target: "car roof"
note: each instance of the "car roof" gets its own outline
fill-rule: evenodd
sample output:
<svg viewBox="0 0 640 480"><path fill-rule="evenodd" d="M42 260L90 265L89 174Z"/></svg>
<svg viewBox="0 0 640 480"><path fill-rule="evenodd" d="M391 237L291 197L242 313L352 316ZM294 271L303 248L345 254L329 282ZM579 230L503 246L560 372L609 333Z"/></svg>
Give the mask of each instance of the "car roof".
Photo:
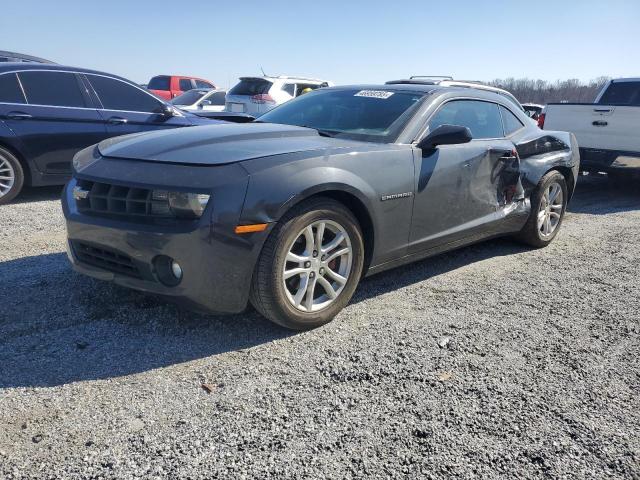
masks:
<svg viewBox="0 0 640 480"><path fill-rule="evenodd" d="M151 77L151 78L164 77L178 78L187 79L203 80L209 82L209 80L199 77L190 75L186 75L166 74L159 74Z"/></svg>
<svg viewBox="0 0 640 480"><path fill-rule="evenodd" d="M31 62L47 64L55 64L55 62L35 56L23 54L15 52L6 51L0 50L0 57L4 58L13 59L18 63Z"/></svg>
<svg viewBox="0 0 640 480"><path fill-rule="evenodd" d="M342 89L378 90L389 91L399 91L412 92L427 93L438 89L438 85L416 84L356 84L352 85L345 85L329 87L329 89L335 90Z"/></svg>
<svg viewBox="0 0 640 480"><path fill-rule="evenodd" d="M352 89L371 90L394 91L415 92L424 93L452 91L463 92L469 93L469 91L480 94L493 94L503 96L501 91L497 90L491 90L464 85L431 84L429 83L387 83L383 84L361 84L330 87L332 89Z"/></svg>
<svg viewBox="0 0 640 480"><path fill-rule="evenodd" d="M27 62L4 62L0 64L0 73L16 71L38 70L55 71L61 71L79 73L103 75L122 80L137 85L132 81L114 74L83 68L66 66L57 64L25 63Z"/></svg>
<svg viewBox="0 0 640 480"><path fill-rule="evenodd" d="M320 83L326 83L326 80L310 78L293 76L274 76L266 75L264 76L243 76L238 78L241 80L251 80L255 79L276 80L281 80L298 81Z"/></svg>

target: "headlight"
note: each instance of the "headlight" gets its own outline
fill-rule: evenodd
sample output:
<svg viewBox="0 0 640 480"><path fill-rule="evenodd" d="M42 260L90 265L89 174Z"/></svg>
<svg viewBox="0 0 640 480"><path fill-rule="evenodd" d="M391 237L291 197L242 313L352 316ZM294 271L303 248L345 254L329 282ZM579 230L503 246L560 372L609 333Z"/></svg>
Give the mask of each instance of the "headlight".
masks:
<svg viewBox="0 0 640 480"><path fill-rule="evenodd" d="M96 144L91 146L77 152L72 161L73 169L76 172L88 166L98 160L101 156Z"/></svg>
<svg viewBox="0 0 640 480"><path fill-rule="evenodd" d="M206 194L202 194L178 192L171 192L160 190L154 190L152 193L152 206L151 204L152 213L158 215L165 215L171 213L177 217L184 218L191 218L193 219L201 217L209 201L210 195Z"/></svg>

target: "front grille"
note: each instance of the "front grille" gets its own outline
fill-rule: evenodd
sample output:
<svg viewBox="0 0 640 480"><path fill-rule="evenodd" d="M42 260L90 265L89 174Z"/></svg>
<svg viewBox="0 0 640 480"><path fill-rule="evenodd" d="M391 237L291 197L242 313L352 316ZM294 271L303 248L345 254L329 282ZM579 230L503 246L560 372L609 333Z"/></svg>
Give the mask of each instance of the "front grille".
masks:
<svg viewBox="0 0 640 480"><path fill-rule="evenodd" d="M116 273L122 274L137 278L142 278L139 270L132 259L128 256L119 252L101 246L97 246L74 240L73 245L74 253L80 262Z"/></svg>
<svg viewBox="0 0 640 480"><path fill-rule="evenodd" d="M79 180L76 188L86 192L84 198L76 198L78 209L81 213L111 216L147 217L160 218L172 217L165 192L154 192L149 189L137 188L83 180Z"/></svg>

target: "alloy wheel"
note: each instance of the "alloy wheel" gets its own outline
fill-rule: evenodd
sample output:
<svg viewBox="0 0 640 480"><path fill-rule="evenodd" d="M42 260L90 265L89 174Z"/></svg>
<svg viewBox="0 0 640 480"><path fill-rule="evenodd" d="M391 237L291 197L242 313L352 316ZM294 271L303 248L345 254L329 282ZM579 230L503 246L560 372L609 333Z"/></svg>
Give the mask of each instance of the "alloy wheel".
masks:
<svg viewBox="0 0 640 480"><path fill-rule="evenodd" d="M15 182L15 172L12 165L8 160L1 156L0 157L0 197L5 196L12 188Z"/></svg>
<svg viewBox="0 0 640 480"><path fill-rule="evenodd" d="M304 312L316 312L325 308L332 304L342 291L347 283L351 271L353 256L351 240L345 228L337 222L328 220L318 220L307 226L296 235L295 239L289 247L283 266L283 280L287 299L293 307Z"/></svg>
<svg viewBox="0 0 640 480"><path fill-rule="evenodd" d="M557 182L553 182L546 189L542 197L537 218L537 223L538 229L542 238L548 238L554 233L560 223L564 207L564 197L561 185Z"/></svg>

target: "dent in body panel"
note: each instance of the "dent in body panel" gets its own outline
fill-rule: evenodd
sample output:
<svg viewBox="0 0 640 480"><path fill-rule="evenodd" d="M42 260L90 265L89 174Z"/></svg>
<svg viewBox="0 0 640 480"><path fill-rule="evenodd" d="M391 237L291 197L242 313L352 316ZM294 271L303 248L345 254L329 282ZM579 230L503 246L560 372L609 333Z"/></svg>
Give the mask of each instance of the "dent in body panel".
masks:
<svg viewBox="0 0 640 480"><path fill-rule="evenodd" d="M522 183L526 194L530 194L545 174L553 168L562 167L571 169L573 173L573 179L575 183L579 167L579 154L573 135L565 132L552 132L552 134L546 132L542 135L530 136L517 140L517 151L521 159Z"/></svg>
<svg viewBox="0 0 640 480"><path fill-rule="evenodd" d="M372 265L404 254L409 236L413 196L403 196L382 202L383 196L414 191L414 166L411 146L369 144L357 150L328 150L319 155L295 154L252 160L243 163L250 175L249 187L242 216L242 223L256 223L275 222L289 209L310 196L328 191L336 190L353 195L365 206L373 222L374 242Z"/></svg>
<svg viewBox="0 0 640 480"><path fill-rule="evenodd" d="M474 226L481 218L491 222L492 214L522 199L522 189L519 182L519 164L517 158L511 158L512 143L501 140L475 141L464 145L444 146L422 153L416 152L418 175L416 179L416 193L409 251L417 251L431 247L433 243L449 241L448 236L454 233L464 235L467 225Z"/></svg>

